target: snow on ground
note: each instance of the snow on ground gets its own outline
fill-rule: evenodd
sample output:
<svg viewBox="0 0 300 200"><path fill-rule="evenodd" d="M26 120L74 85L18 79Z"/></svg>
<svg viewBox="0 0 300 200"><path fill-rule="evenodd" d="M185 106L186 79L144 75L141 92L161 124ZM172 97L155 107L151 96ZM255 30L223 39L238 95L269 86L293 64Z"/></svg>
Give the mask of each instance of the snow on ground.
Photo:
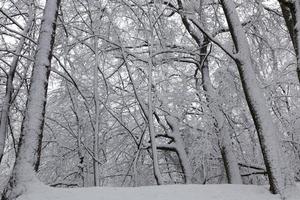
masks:
<svg viewBox="0 0 300 200"><path fill-rule="evenodd" d="M20 196L17 200L278 200L280 199L279 195L271 195L266 186L242 185L171 185L159 186L135 187L101 187L79 188L65 189L67 188L52 188L45 186L36 186L32 185L24 195ZM287 192L288 200L300 200L300 184L296 187Z"/></svg>

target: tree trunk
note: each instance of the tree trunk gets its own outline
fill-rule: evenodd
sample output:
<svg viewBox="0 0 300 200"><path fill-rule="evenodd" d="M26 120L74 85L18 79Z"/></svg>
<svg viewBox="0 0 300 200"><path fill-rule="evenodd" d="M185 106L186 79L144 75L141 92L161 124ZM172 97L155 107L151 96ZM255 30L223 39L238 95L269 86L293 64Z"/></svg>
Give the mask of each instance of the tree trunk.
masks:
<svg viewBox="0 0 300 200"><path fill-rule="evenodd" d="M168 116L166 116L166 120L172 131L172 134L170 134L174 141L173 141L175 145L174 146L176 152L179 159L180 165L184 174L185 178L185 182L186 184L190 184L192 183L192 179L193 173L188 157L187 152L186 154L184 142L180 134L180 131L178 125L179 125L179 121L174 117L170 115Z"/></svg>
<svg viewBox="0 0 300 200"><path fill-rule="evenodd" d="M34 182L38 182L34 169L36 165L38 156L40 149L43 130L48 82L50 71L51 61L55 35L56 22L60 0L47 0L43 16L34 63L30 87L25 116L20 138L18 155L13 170L12 175L2 197L2 200L12 200L23 194L28 186Z"/></svg>
<svg viewBox="0 0 300 200"><path fill-rule="evenodd" d="M149 66L148 73L148 122L149 130L151 145L153 161L153 166L154 176L156 181L158 185L162 185L163 184L162 175L159 168L158 154L157 150L157 146L155 136L155 130L153 118L153 95L152 91L153 79L153 67L152 56L152 52L153 36L154 38L153 31L153 27L152 23L150 24L151 28L150 35L148 39L150 46L148 47L149 49L149 53L148 68Z"/></svg>
<svg viewBox="0 0 300 200"><path fill-rule="evenodd" d="M224 117L222 112L218 109L218 105L216 103L216 99L217 97L210 78L209 73L209 69L207 57L208 51L208 46L209 42L208 38L204 36L203 40L200 35L193 29L188 20L182 13L181 16L184 26L195 41L200 49L200 58L199 63L197 67L201 68L202 79L203 83L203 88L207 93L206 99L210 110L215 120L215 128L217 132L220 145L220 149L224 166L225 168L228 183L237 184L241 184L242 182L241 176L240 174L237 160L234 154L230 140L231 140L229 132L226 128L220 128L224 122ZM178 0L179 9L183 9L183 5L181 0Z"/></svg>
<svg viewBox="0 0 300 200"><path fill-rule="evenodd" d="M93 176L93 180L94 186L99 186L99 174L98 176L99 170L99 166L98 162L99 158L99 151L98 153L99 147L99 121L99 101L98 84L99 86L98 79L98 70L99 62L98 45L98 41L97 36L95 36L94 41L95 62L94 68L93 87L94 95L95 115L93 141L93 151L94 155L93 164L93 172L94 172Z"/></svg>
<svg viewBox="0 0 300 200"><path fill-rule="evenodd" d="M5 146L5 142L8 128L8 124L9 110L11 104L13 91L14 90L13 83L15 73L19 60L19 56L21 53L26 40L26 38L25 37L21 37L12 60L8 74L6 85L6 91L3 102L2 107L0 125L0 163L1 163L3 156ZM30 4L29 13L29 18L25 27L23 31L22 35L27 36L29 32L30 32L32 27L32 23L34 19L33 11L31 6Z"/></svg>
<svg viewBox="0 0 300 200"><path fill-rule="evenodd" d="M263 156L267 171L270 187L270 191L275 194L279 194L283 195L284 185L282 166L283 166L281 162L282 158L281 146L279 140L279 132L277 127L273 121L269 109L268 109L266 100L262 91L260 90L253 67L250 49L246 36L241 24L233 0L221 0L221 2L235 47L238 53L235 57L235 61L237 65L246 99L252 117L257 131Z"/></svg>
<svg viewBox="0 0 300 200"><path fill-rule="evenodd" d="M283 16L287 26L296 55L297 61L297 74L299 82L300 82L300 53L299 49L300 45L300 1L296 0L278 0L278 3L279 1Z"/></svg>
<svg viewBox="0 0 300 200"><path fill-rule="evenodd" d="M224 123L225 123L224 115L223 114L216 102L218 102L217 99L218 98L212 84L209 73L208 61L205 57L208 53L208 40L209 39L205 38L201 48L201 63L203 63L201 67L201 71L204 91L207 93L206 98L209 108L215 121L214 124L218 136L221 154L225 170L228 183L235 184L242 184L242 180L239 169L237 160L232 147L231 138L229 131L227 127Z"/></svg>

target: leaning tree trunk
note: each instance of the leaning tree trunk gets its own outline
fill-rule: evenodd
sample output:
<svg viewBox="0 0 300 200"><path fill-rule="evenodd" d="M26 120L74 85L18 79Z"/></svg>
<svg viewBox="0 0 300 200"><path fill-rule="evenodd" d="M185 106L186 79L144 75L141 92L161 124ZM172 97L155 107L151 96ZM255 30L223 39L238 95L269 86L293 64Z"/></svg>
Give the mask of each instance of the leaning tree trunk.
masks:
<svg viewBox="0 0 300 200"><path fill-rule="evenodd" d="M151 85L152 87L152 81L153 65L151 57L152 53L152 52L151 48L149 52L150 53L148 63L149 68L148 70L149 74L148 81L149 79L148 94L148 99L149 103L148 108L146 105L143 101L139 96L136 90L135 82L134 82L125 53L124 49L123 45L121 48L122 51L122 55L128 76L132 85L134 93L134 95L142 111L144 118L145 122L148 123L149 132L151 145L153 164L153 171L155 180L158 186L163 184L162 175L159 168L158 157L157 146L155 138L156 137L153 119L153 97L152 90Z"/></svg>
<svg viewBox="0 0 300 200"><path fill-rule="evenodd" d="M50 67L55 36L56 22L60 0L47 0L44 12L37 46L30 87L25 116L20 138L18 155L13 170L12 175L2 197L2 200L11 200L16 198L24 193L29 185L34 182L39 182L35 174L35 170L38 156L41 150L41 142L43 130L45 110L48 82L50 71Z"/></svg>
<svg viewBox="0 0 300 200"><path fill-rule="evenodd" d="M279 140L279 132L277 127L273 121L269 109L268 109L266 100L263 93L259 87L253 67L250 49L246 36L241 24L233 0L221 0L221 2L227 21L229 28L237 53L234 58L237 65L246 99L252 117L257 131L262 152L265 165L266 165L267 173L269 179L270 191L275 194L279 194L283 195L284 187L283 171L282 168L283 164L281 163L282 157L281 146Z"/></svg>
<svg viewBox="0 0 300 200"><path fill-rule="evenodd" d="M6 87L6 91L3 102L2 107L0 122L0 164L1 162L3 157L5 145L5 143L8 127L9 109L11 104L13 91L14 90L13 85L14 76L16 71L17 66L19 62L19 56L21 53L26 40L26 38L25 37L21 37L13 57L7 77ZM29 12L29 18L25 27L23 31L22 35L27 36L30 31L32 27L32 23L34 19L33 11L30 5Z"/></svg>
<svg viewBox="0 0 300 200"><path fill-rule="evenodd" d="M193 173L190 163L189 158L188 160L188 155L185 149L185 145L182 137L180 133L179 125L180 123L176 117L169 115L165 117L167 123L171 129L171 134L166 133L168 136L169 137L173 139L174 146L173 147L178 157L180 165L184 174L185 178L185 182L186 184L190 184L192 183Z"/></svg>
<svg viewBox="0 0 300 200"><path fill-rule="evenodd" d="M224 124L225 120L224 116L217 103L217 95L213 86L210 78L209 71L208 61L205 57L205 55L208 55L208 38L205 37L203 44L201 48L201 62L202 64L201 69L203 88L207 93L206 98L208 105L209 109L212 113L215 122L214 123L215 128L218 135L220 149L223 162L228 182L234 184L242 184L242 180L238 164L232 145L230 133L227 126Z"/></svg>
<svg viewBox="0 0 300 200"><path fill-rule="evenodd" d="M296 54L297 62L297 74L299 82L300 82L300 49L299 51L300 43L300 1L298 0L279 0L277 1L281 4L280 5L285 22L289 32L294 49Z"/></svg>
<svg viewBox="0 0 300 200"><path fill-rule="evenodd" d="M241 184L242 180L239 169L237 160L234 154L231 142L230 134L226 128L220 128L224 121L224 117L222 112L218 109L218 105L216 103L216 98L217 98L215 90L212 85L211 79L210 79L208 62L207 58L208 54L208 48L209 40L203 33L203 40L201 35L199 35L197 31L194 30L186 16L182 13L180 13L182 21L185 27L189 33L196 42L200 50L200 58L197 67L201 69L203 89L207 94L206 99L209 109L212 113L212 115L215 121L214 125L217 132L219 141L221 154L225 170L228 183L235 184ZM181 0L177 0L178 4L180 10L183 10L183 5Z"/></svg>

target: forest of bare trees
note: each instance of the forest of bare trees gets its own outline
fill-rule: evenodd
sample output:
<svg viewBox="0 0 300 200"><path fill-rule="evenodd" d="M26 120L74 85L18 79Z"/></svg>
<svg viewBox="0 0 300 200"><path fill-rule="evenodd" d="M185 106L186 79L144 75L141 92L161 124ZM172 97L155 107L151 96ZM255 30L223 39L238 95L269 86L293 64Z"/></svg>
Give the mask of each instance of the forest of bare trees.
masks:
<svg viewBox="0 0 300 200"><path fill-rule="evenodd" d="M3 200L14 200L25 192L28 184L35 182L57 187L120 186L136 186L178 184L234 184L269 185L271 194L279 194L284 200L286 191L300 180L300 1L296 0L75 0L1 0L0 5L0 190Z"/></svg>

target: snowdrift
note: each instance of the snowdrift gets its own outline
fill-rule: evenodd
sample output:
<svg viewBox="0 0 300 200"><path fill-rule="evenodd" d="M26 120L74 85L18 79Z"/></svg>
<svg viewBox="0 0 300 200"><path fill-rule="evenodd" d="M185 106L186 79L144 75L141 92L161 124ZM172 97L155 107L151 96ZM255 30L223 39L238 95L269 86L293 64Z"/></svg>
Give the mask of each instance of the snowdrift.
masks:
<svg viewBox="0 0 300 200"><path fill-rule="evenodd" d="M280 199L279 195L274 195L270 194L266 186L242 185L170 185L158 186L136 187L101 187L79 188L66 189L64 188L51 188L47 186L31 185L26 193L18 198L17 200L278 200ZM287 191L288 200L300 200L300 185Z"/></svg>

